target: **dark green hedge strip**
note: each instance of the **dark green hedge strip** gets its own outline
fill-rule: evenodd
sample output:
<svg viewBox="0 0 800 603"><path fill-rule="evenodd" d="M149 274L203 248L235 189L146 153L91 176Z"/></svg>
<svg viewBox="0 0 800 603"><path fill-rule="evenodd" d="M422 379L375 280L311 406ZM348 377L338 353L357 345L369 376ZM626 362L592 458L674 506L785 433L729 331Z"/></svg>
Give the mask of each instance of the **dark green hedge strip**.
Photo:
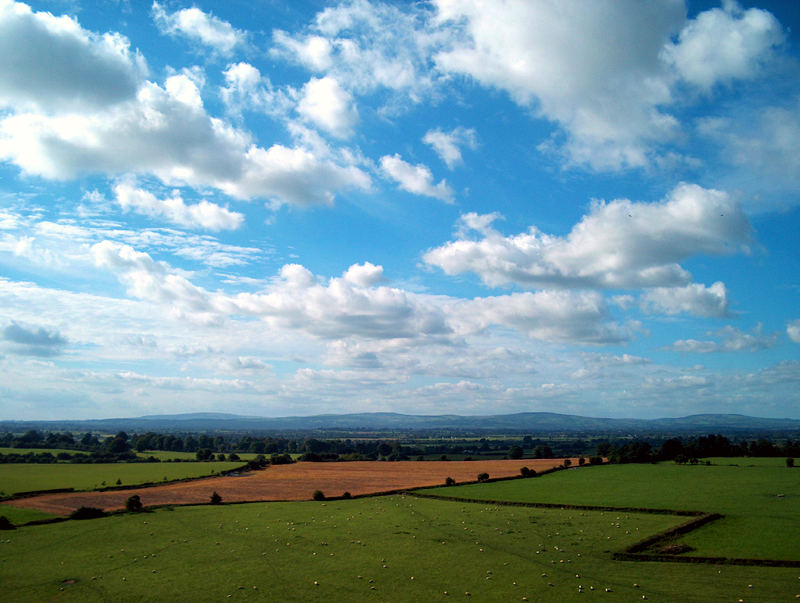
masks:
<svg viewBox="0 0 800 603"><path fill-rule="evenodd" d="M7 498L26 498L41 495L47 494L62 493L73 492L74 488L68 487L70 488L65 488L49 489L28 491L16 492L12 496Z"/></svg>
<svg viewBox="0 0 800 603"><path fill-rule="evenodd" d="M696 518L669 529L646 538L637 542L625 549L624 553L640 553L664 541L670 540L675 537L692 531L712 521L722 518L723 516L717 513L710 513L708 514L703 514Z"/></svg>
<svg viewBox="0 0 800 603"><path fill-rule="evenodd" d="M745 558L710 557L690 556L683 556L664 554L629 553L624 551L622 552L614 553L612 557L614 560L633 561L695 563L727 565L761 566L764 567L800 567L800 561L794 560L780 560Z"/></svg>

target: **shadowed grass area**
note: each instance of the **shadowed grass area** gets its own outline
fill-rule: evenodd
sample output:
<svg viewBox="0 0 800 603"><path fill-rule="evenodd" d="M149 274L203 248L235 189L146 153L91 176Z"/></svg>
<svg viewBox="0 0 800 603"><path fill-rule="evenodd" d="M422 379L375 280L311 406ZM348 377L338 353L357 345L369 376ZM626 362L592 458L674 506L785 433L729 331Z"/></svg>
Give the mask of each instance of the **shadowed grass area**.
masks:
<svg viewBox="0 0 800 603"><path fill-rule="evenodd" d="M797 519L800 508L800 470L790 469L775 462L782 459L769 459L770 463L755 462L752 466L703 465L684 466L667 463L655 465L611 465L559 472L539 478L425 490L439 495L493 500L694 510L722 513L724 518L683 537L682 541L697 550L692 554L704 556L716 556L800 560L800 523Z"/></svg>
<svg viewBox="0 0 800 603"><path fill-rule="evenodd" d="M551 600L562 601L596 598L606 601L628 601L646 596L649 601L737 600L758 593L759 600L783 600L800 592L797 570L770 568L691 566L610 561L610 552L679 521L671 516L517 508L393 496L341 501L188 507L20 529L0 535L0 569L4 601L62 600L69 601L99 601L228 600L333 601L431 601L470 597L477 601Z"/></svg>
<svg viewBox="0 0 800 603"><path fill-rule="evenodd" d="M13 525L20 525L32 521L54 518L59 516L34 509L23 508L6 505L0 505L0 516L5 516Z"/></svg>

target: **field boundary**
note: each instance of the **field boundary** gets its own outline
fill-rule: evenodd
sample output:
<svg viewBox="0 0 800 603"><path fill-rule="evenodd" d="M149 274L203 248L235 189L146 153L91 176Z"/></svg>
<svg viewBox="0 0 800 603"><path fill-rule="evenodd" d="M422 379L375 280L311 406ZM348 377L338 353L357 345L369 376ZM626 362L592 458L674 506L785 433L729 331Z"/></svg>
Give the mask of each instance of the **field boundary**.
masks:
<svg viewBox="0 0 800 603"><path fill-rule="evenodd" d="M612 555L612 559L620 561L676 562L683 563L733 565L773 567L800 567L800 560L794 560L693 556L685 556L678 554L645 552L657 546L673 541L676 537L690 532L724 517L722 514L699 511L609 506L527 502L521 501L504 501L456 497L408 491L403 493L415 497L454 502L550 509L648 513L681 516L692 516L693 519L643 539Z"/></svg>

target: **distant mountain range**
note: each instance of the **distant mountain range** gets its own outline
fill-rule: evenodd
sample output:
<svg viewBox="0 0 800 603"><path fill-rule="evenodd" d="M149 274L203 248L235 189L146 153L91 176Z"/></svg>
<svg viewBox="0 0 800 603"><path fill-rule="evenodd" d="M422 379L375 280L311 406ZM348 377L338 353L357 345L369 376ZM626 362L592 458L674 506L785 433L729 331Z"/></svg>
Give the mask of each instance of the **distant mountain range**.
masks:
<svg viewBox="0 0 800 603"><path fill-rule="evenodd" d="M439 431L525 433L605 433L612 434L717 433L800 432L800 420L764 418L732 414L701 414L678 418L644 419L626 419L598 418L543 412L533 412L499 415L473 416L449 415L412 415L383 412L378 413L332 414L271 418L219 413L194 413L91 420L27 421L0 421L0 431L54 430L114 432L122 430L130 432L331 432L345 431L364 432Z"/></svg>

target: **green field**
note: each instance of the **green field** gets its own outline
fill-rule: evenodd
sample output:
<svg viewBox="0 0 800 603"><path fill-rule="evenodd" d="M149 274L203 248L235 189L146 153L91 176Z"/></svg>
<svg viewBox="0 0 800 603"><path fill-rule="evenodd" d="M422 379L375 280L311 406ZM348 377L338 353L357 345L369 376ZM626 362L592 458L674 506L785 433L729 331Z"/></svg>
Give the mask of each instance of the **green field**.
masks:
<svg viewBox="0 0 800 603"><path fill-rule="evenodd" d="M8 496L18 492L62 488L73 488L77 490L88 490L116 485L117 480L121 480L121 485L128 486L151 482L169 481L193 477L202 477L241 466L242 462L205 462L201 463L122 463L100 464L0 464L0 496Z"/></svg>
<svg viewBox="0 0 800 603"><path fill-rule="evenodd" d="M183 461L190 460L196 460L196 453L192 452L177 452L169 451L147 450L138 453L138 457L147 458L152 456L162 461L179 460ZM258 455L255 453L237 453L241 460L245 462L255 459ZM226 459L230 453L225 453ZM218 453L214 453L216 458Z"/></svg>
<svg viewBox="0 0 800 603"><path fill-rule="evenodd" d="M800 591L797 569L765 568L611 561L610 552L676 523L676 517L630 513L623 514L503 507L393 496L320 503L262 503L245 505L182 507L150 513L22 528L1 534L0 571L4 601L84 601L245 600L314 601L422 601L463 599L468 591L474 601L563 601L576 600L629 601L646 596L649 601L698 601L752 599L773 601L790 599Z"/></svg>
<svg viewBox="0 0 800 603"><path fill-rule="evenodd" d="M69 449L53 449L31 448L0 447L0 454L8 455L9 454L21 454L23 455L29 453L38 454L48 452L55 456L59 453L64 452L74 455L85 455L89 454L89 452Z"/></svg>
<svg viewBox="0 0 800 603"><path fill-rule="evenodd" d="M694 510L722 513L726 517L681 538L682 542L697 549L693 555L800 560L800 469L785 468L785 460L777 459L761 462L757 459L745 459L753 462L752 466L706 465L691 466L666 463L655 465L608 465L559 472L539 478L431 489L426 492L449 496L493 500Z"/></svg>

